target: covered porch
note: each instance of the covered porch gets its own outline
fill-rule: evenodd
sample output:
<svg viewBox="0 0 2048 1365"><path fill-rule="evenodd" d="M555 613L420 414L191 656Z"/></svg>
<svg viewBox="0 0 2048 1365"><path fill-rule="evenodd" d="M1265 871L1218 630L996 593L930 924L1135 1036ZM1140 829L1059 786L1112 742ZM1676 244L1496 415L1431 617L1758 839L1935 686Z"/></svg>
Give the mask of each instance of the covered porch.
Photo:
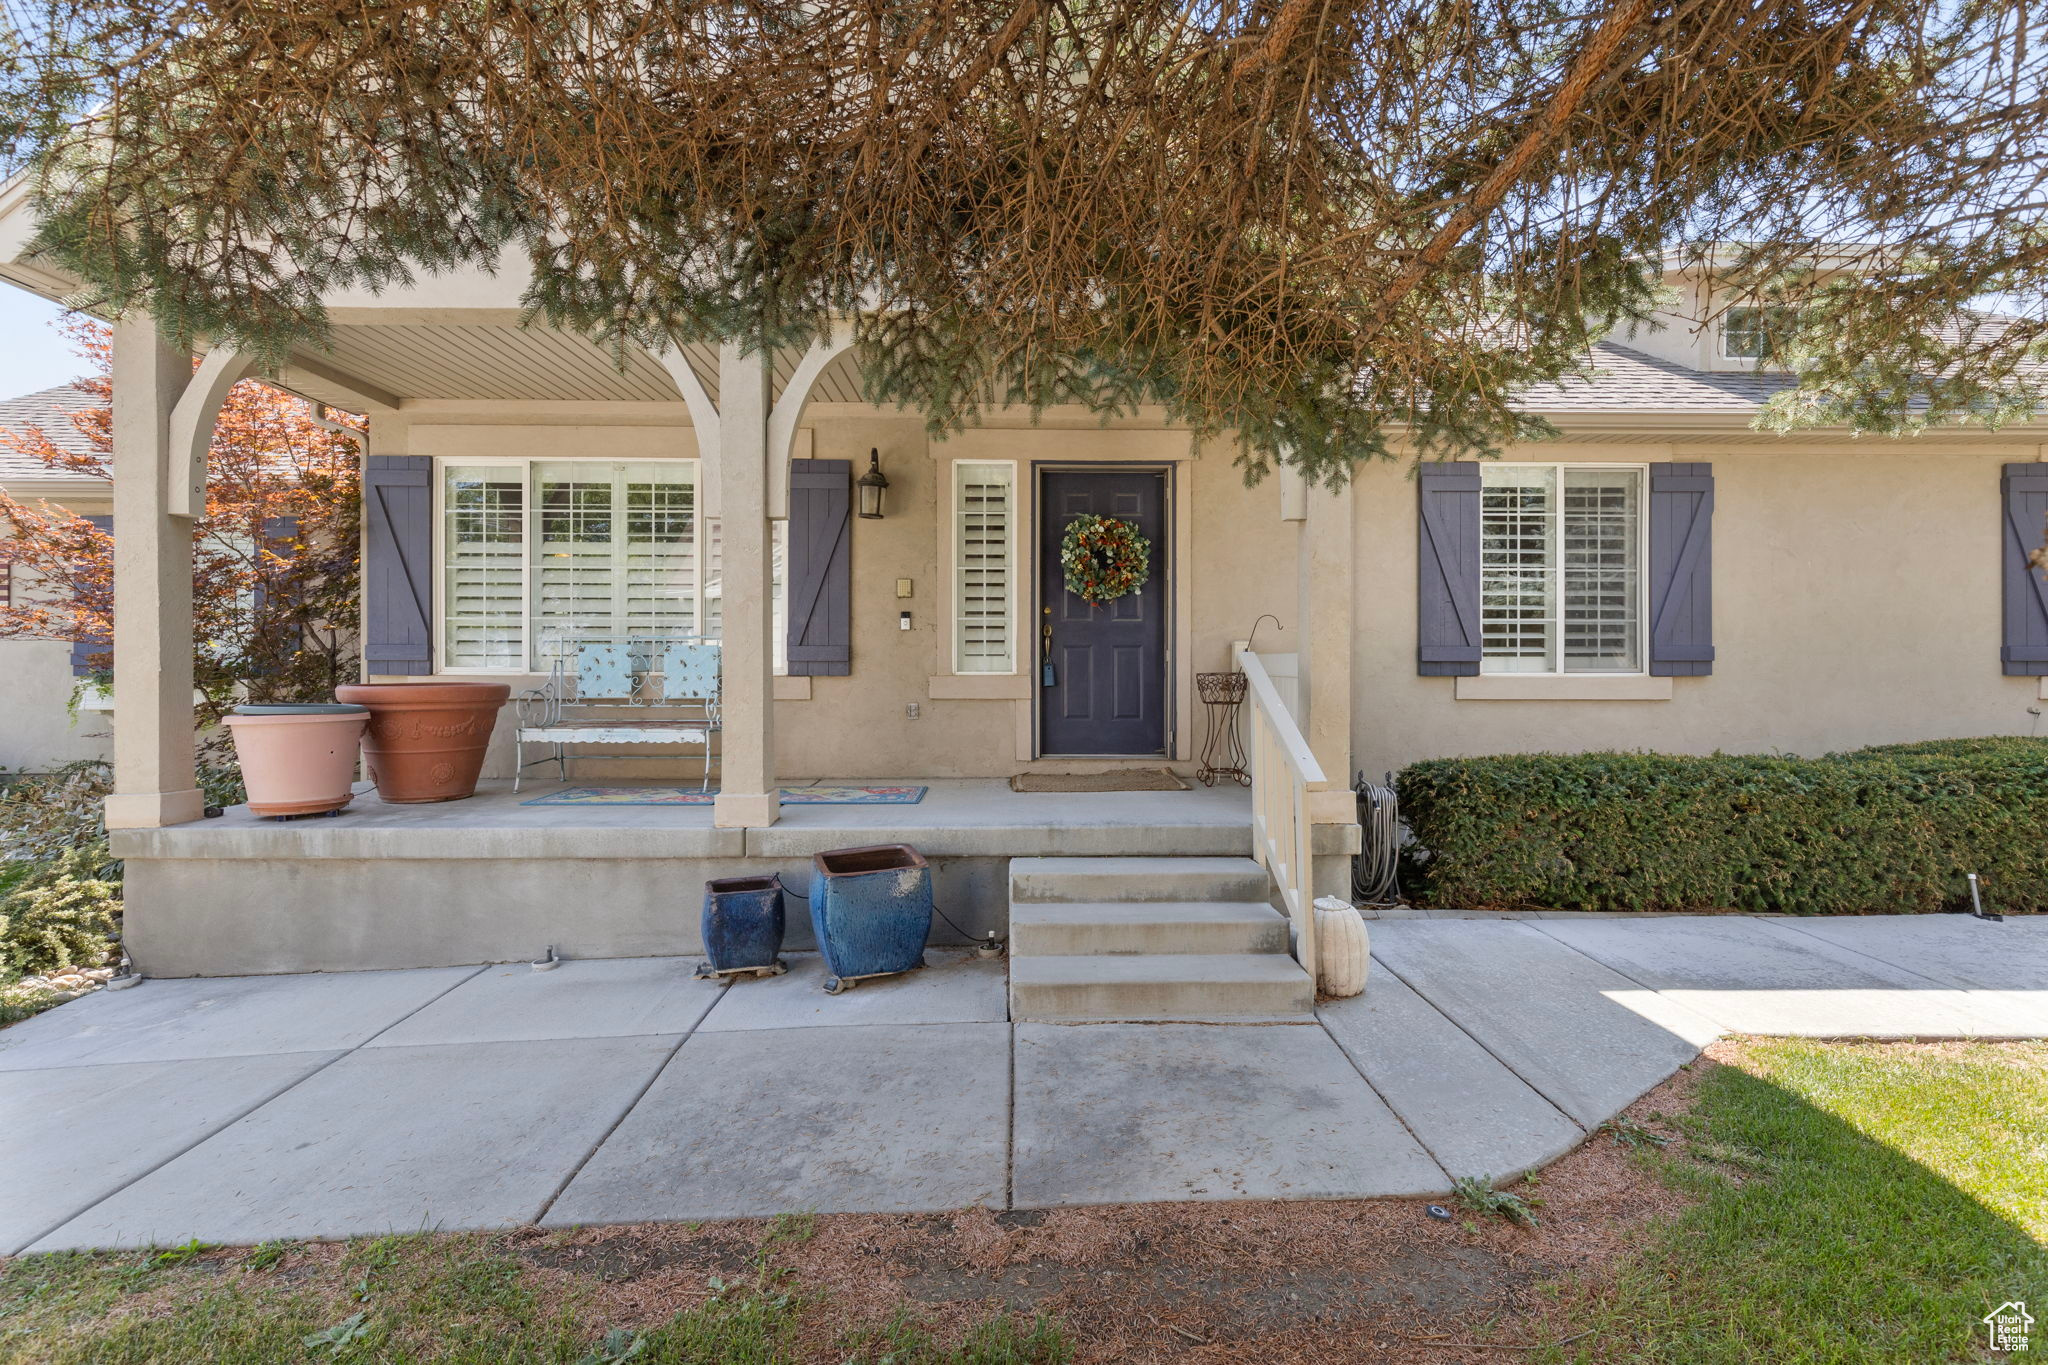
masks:
<svg viewBox="0 0 2048 1365"><path fill-rule="evenodd" d="M521 324L518 278L442 277L393 294L330 299L330 341L268 369L225 346L187 356L142 315L114 323L116 586L115 788L106 821L128 870L127 947L144 973L169 976L434 966L564 956L622 956L695 952L695 903L705 877L774 869L801 892L813 852L871 842L912 842L934 860L942 909L935 942L1002 929L1010 857L1251 856L1266 866L1303 958L1312 956L1310 898L1344 891L1357 838L1350 774L1353 525L1349 491L1245 485L1230 455L1144 411L1106 421L1082 410L1003 414L947 443L930 439L919 416L865 401L845 327L803 353L749 354L736 345L631 352L621 365L582 337ZM526 804L545 784L513 796L508 707L478 796L445 806L389 806L367 791L340 818L271 826L240 810L204 819L189 710L193 640L190 538L216 413L230 388L249 376L366 416L363 673L368 681L477 677L528 689L547 677L549 640L639 640L646 591L674 610L664 630L720 639L723 711L712 805L584 808ZM1051 473L1157 476L1155 576L1135 601L1153 622L1136 741L1078 747L1054 731L1048 678L1072 690L1081 677L1046 624L1059 593ZM621 561L609 616L544 622L551 461L568 468L680 471L662 486L692 537L695 579L653 577ZM1017 793L1007 775L1169 767L1191 781L1207 736L1195 675L1237 668L1259 672L1240 721L1254 787L1177 792ZM522 539L496 573L516 590L494 638L465 619L452 489L477 468L511 469ZM808 478L828 465L865 467L874 450L891 481L888 517L823 523L803 501ZM917 806L804 807L781 802L782 787L905 771L929 791ZM663 781L660 767L607 767L599 756L572 781ZM65 285L16 259L6 273L47 294ZM1260 617L1273 663L1272 674L1243 648ZM622 522L639 472L614 476Z"/></svg>

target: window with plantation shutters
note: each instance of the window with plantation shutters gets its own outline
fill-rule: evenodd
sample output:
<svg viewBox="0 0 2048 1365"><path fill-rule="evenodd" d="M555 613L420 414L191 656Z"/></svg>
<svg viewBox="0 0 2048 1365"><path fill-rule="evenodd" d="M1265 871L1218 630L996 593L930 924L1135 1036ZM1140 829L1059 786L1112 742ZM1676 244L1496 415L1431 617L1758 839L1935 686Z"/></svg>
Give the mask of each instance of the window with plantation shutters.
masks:
<svg viewBox="0 0 2048 1365"><path fill-rule="evenodd" d="M647 644L720 635L720 539L716 522L698 517L698 462L690 461L541 460L441 465L443 668L478 671L543 671L559 660L573 668L580 643ZM778 672L783 670L783 527L776 523L773 585Z"/></svg>
<svg viewBox="0 0 2048 1365"><path fill-rule="evenodd" d="M1015 583L1015 465L1008 462L958 462L954 468L953 598L954 602L954 671L959 674L1015 672L1016 666L1014 619Z"/></svg>
<svg viewBox="0 0 2048 1365"><path fill-rule="evenodd" d="M1481 470L1480 535L1481 671L1487 673L1631 673L1643 671L1643 470L1634 467L1488 464Z"/></svg>
<svg viewBox="0 0 2048 1365"><path fill-rule="evenodd" d="M444 468L443 667L523 671L526 666L525 471L519 467L449 465Z"/></svg>
<svg viewBox="0 0 2048 1365"><path fill-rule="evenodd" d="M553 461L533 465L534 504L538 523L533 541L532 610L535 668L547 668L556 658L572 662L578 644L659 642L696 636L700 612L694 464L650 462Z"/></svg>

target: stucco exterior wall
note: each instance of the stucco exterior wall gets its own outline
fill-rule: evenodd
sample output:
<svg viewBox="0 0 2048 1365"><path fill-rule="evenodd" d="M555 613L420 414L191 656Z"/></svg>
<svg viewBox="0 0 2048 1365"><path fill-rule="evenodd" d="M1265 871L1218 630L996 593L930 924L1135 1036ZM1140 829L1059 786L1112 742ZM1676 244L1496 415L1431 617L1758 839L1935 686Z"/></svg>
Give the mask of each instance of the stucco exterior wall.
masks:
<svg viewBox="0 0 2048 1365"><path fill-rule="evenodd" d="M1360 470L1353 501L1351 768L1376 774L1431 755L1595 748L1813 752L1929 737L2038 732L2039 681L1999 672L1999 466L2043 456L2034 440L1835 440L1766 438L1739 431L1678 441L1570 440L1519 448L1505 458L1577 462L1708 461L1715 469L1714 674L1649 682L1661 700L1484 700L1458 697L1458 679L1415 676L1417 491L1405 465ZM850 676L778 679L777 765L782 779L1001 776L1034 766L1030 472L1036 464L1123 461L1174 467L1175 761L1188 767L1203 738L1192 673L1227 667L1229 646L1267 612L1261 650L1290 655L1302 647L1296 569L1301 522L1282 521L1276 487L1246 488L1228 453L1149 422L992 425L933 442L913 415L851 405L814 405L804 425L811 454L864 464L873 447L890 481L886 519L853 521L853 664ZM952 462L1015 460L1022 492L1021 671L1013 677L950 677L947 526ZM656 422L630 405L586 405L575 422L552 425L445 414L411 423L407 452L448 457L603 455L627 459L694 456L693 436L673 413ZM606 765L593 758L577 768L580 777L693 775L695 762ZM488 771L510 774L509 709ZM1037 760L1067 770L1103 764ZM911 597L896 597L899 578L912 580Z"/></svg>
<svg viewBox="0 0 2048 1365"><path fill-rule="evenodd" d="M1405 469L1377 468L1361 474L1355 506L1357 642L1353 726L1355 765L1374 775L1424 757L1596 749L1819 753L1871 744L1955 736L2048 733L2029 709L2043 709L2039 679L2002 676L2000 665L2000 465L2040 457L2039 445L1868 440L1837 442L1737 439L1725 444L1547 444L1508 452L1505 458L1597 462L1710 461L1716 481L1713 558L1715 662L1711 676L1671 679L1670 700L1475 700L1456 697L1456 678L1416 676L1417 491Z"/></svg>
<svg viewBox="0 0 2048 1365"><path fill-rule="evenodd" d="M1295 625L1295 525L1281 521L1274 485L1248 491L1224 448L1199 448L1186 433L1134 420L1115 424L986 426L939 441L928 440L921 419L889 410L818 404L804 424L812 457L851 460L859 472L875 448L889 482L885 518L852 522L852 670L849 676L777 679L776 737L779 775L784 779L1001 776L1041 765L1033 756L1032 473L1035 464L1125 462L1173 467L1175 635L1169 667L1175 697L1172 760L1186 768L1199 753L1203 720L1193 695L1193 672L1227 667L1230 640L1243 638L1260 612L1274 612L1289 629ZM948 621L951 464L964 460L1014 460L1020 489L1020 669L1015 675L952 677ZM619 423L507 424L480 412L472 421L441 414L372 436L373 451L463 459L593 456L632 460L693 457L697 448L686 425L628 425L646 418L616 404ZM695 776L697 760L607 762L593 756L574 765L578 778ZM501 716L487 776L510 776L513 711ZM1041 766L1082 772L1115 764L1066 759ZM541 682L537 674L496 675L520 690ZM1269 622L1261 643L1290 647ZM913 582L908 600L895 595L901 578ZM908 610L913 627L900 629L898 613ZM537 768L537 780L553 780L553 768Z"/></svg>

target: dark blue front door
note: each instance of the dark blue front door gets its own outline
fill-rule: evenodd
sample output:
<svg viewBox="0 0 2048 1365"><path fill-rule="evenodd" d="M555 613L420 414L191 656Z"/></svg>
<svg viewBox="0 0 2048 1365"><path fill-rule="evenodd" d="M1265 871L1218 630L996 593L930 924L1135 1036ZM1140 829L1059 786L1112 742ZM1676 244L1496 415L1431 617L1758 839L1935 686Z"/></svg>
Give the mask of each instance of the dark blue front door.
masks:
<svg viewBox="0 0 2048 1365"><path fill-rule="evenodd" d="M1171 606L1167 590L1166 473L1161 470L1104 469L1042 472L1039 507L1040 614L1035 633L1040 653L1040 752L1049 755L1163 755L1167 745L1166 659L1167 621ZM1150 543L1150 575L1141 591L1095 607L1066 591L1059 550L1069 521L1086 513L1132 521Z"/></svg>

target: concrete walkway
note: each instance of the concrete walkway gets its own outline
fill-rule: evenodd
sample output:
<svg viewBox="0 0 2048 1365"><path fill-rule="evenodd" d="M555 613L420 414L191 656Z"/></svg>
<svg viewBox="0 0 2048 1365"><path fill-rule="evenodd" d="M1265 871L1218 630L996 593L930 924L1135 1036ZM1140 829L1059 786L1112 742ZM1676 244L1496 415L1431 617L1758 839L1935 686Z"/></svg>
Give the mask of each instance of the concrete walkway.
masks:
<svg viewBox="0 0 2048 1365"><path fill-rule="evenodd" d="M399 1231L714 1218L791 1211L888 1211L1190 1199L1359 1197L1443 1192L1458 1175L1506 1176L1551 1160L1727 1031L1887 1037L2048 1037L2048 917L1994 924L1953 917L1792 920L1764 917L1469 916L1410 912L1373 923L1374 972L1365 997L1323 1006L1317 1026L1013 1025L1005 1017L1004 964L933 950L928 971L826 998L817 959L799 955L789 976L726 986L693 981L687 958L579 961L542 974L523 966L147 982L127 992L100 992L0 1033L0 1251L347 1236Z"/></svg>

